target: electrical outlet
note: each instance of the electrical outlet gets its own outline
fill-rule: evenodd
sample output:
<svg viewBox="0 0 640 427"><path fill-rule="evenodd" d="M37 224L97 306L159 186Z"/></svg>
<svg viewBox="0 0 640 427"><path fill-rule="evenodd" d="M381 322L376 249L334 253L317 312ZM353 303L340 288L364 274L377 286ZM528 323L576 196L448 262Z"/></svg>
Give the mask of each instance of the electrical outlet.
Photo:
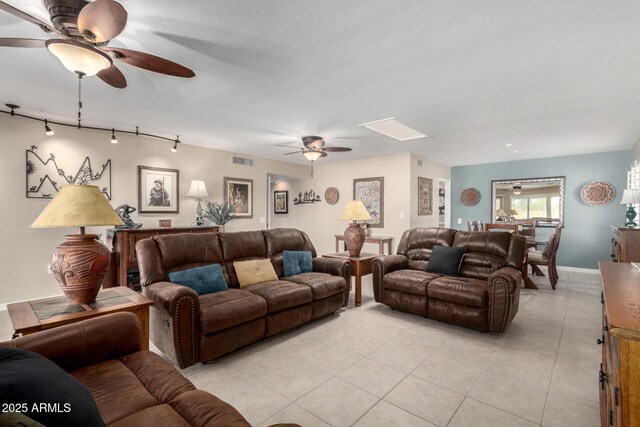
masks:
<svg viewBox="0 0 640 427"><path fill-rule="evenodd" d="M51 265L52 264L48 264L47 267L47 274L53 274L52 272Z"/></svg>
<svg viewBox="0 0 640 427"><path fill-rule="evenodd" d="M461 225L462 223L462 218L457 218L457 224Z"/></svg>

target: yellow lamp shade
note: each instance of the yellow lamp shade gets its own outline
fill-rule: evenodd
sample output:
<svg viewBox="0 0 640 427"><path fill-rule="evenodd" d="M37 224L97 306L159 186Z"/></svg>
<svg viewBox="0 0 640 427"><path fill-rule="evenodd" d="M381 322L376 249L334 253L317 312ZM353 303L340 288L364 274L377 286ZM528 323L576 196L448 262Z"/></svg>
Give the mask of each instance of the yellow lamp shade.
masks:
<svg viewBox="0 0 640 427"><path fill-rule="evenodd" d="M511 209L508 214L510 216L518 216L518 214L517 210L513 209Z"/></svg>
<svg viewBox="0 0 640 427"><path fill-rule="evenodd" d="M103 194L97 186L67 185L62 187L36 219L30 227L37 228L52 228L98 226L115 225L123 225L122 221Z"/></svg>
<svg viewBox="0 0 640 427"><path fill-rule="evenodd" d="M497 217L502 217L507 216L507 213L503 210L505 209L497 209L496 214Z"/></svg>
<svg viewBox="0 0 640 427"><path fill-rule="evenodd" d="M358 200L348 202L339 218L341 220L349 220L353 221L364 220L368 220L372 219L362 201Z"/></svg>

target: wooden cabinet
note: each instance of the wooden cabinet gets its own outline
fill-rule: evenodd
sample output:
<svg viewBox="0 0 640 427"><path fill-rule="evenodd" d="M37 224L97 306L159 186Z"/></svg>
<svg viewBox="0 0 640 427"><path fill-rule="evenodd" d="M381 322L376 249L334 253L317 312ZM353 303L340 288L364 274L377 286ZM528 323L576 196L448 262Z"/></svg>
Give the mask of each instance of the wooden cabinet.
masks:
<svg viewBox="0 0 640 427"><path fill-rule="evenodd" d="M136 288L139 283L139 277L137 260L135 248L136 242L156 235L160 235L184 233L214 233L218 231L220 227L214 226L209 227L186 227L164 228L143 228L134 230L128 229L112 229L108 231L107 241L107 245L111 247L111 264L109 274L103 287L127 286Z"/></svg>
<svg viewBox="0 0 640 427"><path fill-rule="evenodd" d="M611 257L614 262L640 262L640 227L635 227L611 226L612 230L612 248Z"/></svg>
<svg viewBox="0 0 640 427"><path fill-rule="evenodd" d="M597 342L602 345L602 361L599 374L601 426L640 426L640 271L631 264L600 261L600 269L602 284L602 336Z"/></svg>

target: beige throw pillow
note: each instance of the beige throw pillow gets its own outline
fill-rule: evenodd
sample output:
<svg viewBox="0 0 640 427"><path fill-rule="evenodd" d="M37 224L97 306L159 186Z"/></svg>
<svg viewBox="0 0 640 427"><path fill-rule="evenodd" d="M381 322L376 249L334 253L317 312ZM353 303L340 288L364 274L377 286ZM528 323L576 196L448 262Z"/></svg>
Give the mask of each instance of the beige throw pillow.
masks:
<svg viewBox="0 0 640 427"><path fill-rule="evenodd" d="M261 260L239 261L233 263L240 287L244 287L255 284L269 281L278 280L277 275L270 260L268 259L259 259Z"/></svg>

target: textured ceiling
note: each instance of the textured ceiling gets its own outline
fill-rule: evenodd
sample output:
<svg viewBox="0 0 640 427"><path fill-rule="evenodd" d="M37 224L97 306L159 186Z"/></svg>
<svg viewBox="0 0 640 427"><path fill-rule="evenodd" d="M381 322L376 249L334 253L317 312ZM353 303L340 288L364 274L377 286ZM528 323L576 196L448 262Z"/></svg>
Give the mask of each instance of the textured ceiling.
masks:
<svg viewBox="0 0 640 427"><path fill-rule="evenodd" d="M312 133L324 136L327 144L353 147L351 153L331 153L319 163L409 151L452 166L583 153L630 149L640 136L640 2L634 0L606 2L599 0L528 1L326 0L240 0L212 1L122 0L130 16L126 30L110 44L145 51L188 65L197 75L191 81L163 76L120 64L130 86L123 90L113 89L94 77L83 79L84 118L108 126L141 125L141 130L178 135L183 142L246 154L304 163L302 156L282 156L288 149L275 144L299 141L298 137ZM0 103L13 102L23 106L23 112L45 112L51 117L73 119L76 113L77 81L46 49L0 49ZM392 116L428 135L428 139L401 143L356 125ZM47 37L39 28L0 11L0 37ZM38 0L9 0L11 4L47 20L46 13Z"/></svg>

